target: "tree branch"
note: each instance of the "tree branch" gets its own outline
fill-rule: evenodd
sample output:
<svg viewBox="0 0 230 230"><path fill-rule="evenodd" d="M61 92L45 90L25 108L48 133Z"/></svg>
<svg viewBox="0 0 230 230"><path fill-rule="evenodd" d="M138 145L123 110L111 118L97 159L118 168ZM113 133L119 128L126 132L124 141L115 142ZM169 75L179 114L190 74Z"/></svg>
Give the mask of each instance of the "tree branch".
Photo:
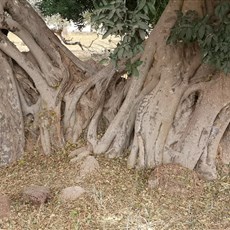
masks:
<svg viewBox="0 0 230 230"><path fill-rule="evenodd" d="M26 71L26 72L32 79L33 80L36 87L40 93L44 95L49 96L53 95L53 92L50 87L47 87L47 84L45 80L44 76L38 67L28 59L25 55L18 50L15 45L8 40L7 37L0 32L0 49L6 54L14 60L16 61L19 66Z"/></svg>

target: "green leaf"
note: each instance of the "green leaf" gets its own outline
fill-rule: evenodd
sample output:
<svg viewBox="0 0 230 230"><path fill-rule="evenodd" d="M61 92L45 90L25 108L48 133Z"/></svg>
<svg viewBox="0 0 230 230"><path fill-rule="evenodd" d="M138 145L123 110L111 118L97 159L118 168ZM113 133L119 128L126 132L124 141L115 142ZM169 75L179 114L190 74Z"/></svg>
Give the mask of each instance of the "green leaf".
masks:
<svg viewBox="0 0 230 230"><path fill-rule="evenodd" d="M103 65L108 63L108 59L106 58L101 59L99 62L102 66Z"/></svg>
<svg viewBox="0 0 230 230"><path fill-rule="evenodd" d="M192 29L190 28L188 28L186 34L186 39L187 41L191 41L192 39Z"/></svg>
<svg viewBox="0 0 230 230"><path fill-rule="evenodd" d="M217 45L215 48L215 52L217 52L219 50L219 46Z"/></svg>
<svg viewBox="0 0 230 230"><path fill-rule="evenodd" d="M107 17L107 15L105 14L100 14L97 19L97 20L101 20Z"/></svg>
<svg viewBox="0 0 230 230"><path fill-rule="evenodd" d="M150 11L153 15L156 15L157 12L155 6L153 5L156 5L149 2L147 4Z"/></svg>
<svg viewBox="0 0 230 230"><path fill-rule="evenodd" d="M109 3L105 0L102 0L102 2L105 6L106 5Z"/></svg>
<svg viewBox="0 0 230 230"><path fill-rule="evenodd" d="M108 14L107 18L110 19L113 17L116 11L117 10L113 10Z"/></svg>
<svg viewBox="0 0 230 230"><path fill-rule="evenodd" d="M145 40L146 33L145 30L141 30L140 28L139 32L140 38L143 40Z"/></svg>
<svg viewBox="0 0 230 230"><path fill-rule="evenodd" d="M205 34L205 25L201 25L201 26L198 31L199 38L202 39L203 39L203 38Z"/></svg>
<svg viewBox="0 0 230 230"><path fill-rule="evenodd" d="M146 20L150 20L150 19L147 15L141 14L136 14L141 18Z"/></svg>
<svg viewBox="0 0 230 230"><path fill-rule="evenodd" d="M138 6L137 11L139 11L143 9L146 4L146 0L141 0L141 1Z"/></svg>
<svg viewBox="0 0 230 230"><path fill-rule="evenodd" d="M126 64L126 70L128 75L131 75L132 71L132 65L130 61L130 59Z"/></svg>
<svg viewBox="0 0 230 230"><path fill-rule="evenodd" d="M212 39L213 37L212 36L208 36L205 40L205 44L209 47L210 47L212 43Z"/></svg>
<svg viewBox="0 0 230 230"><path fill-rule="evenodd" d="M149 28L148 24L144 23L146 22L140 21L138 23L137 21L138 26L142 29L145 30L149 29Z"/></svg>
<svg viewBox="0 0 230 230"><path fill-rule="evenodd" d="M117 59L111 57L111 61L113 65L117 68Z"/></svg>
<svg viewBox="0 0 230 230"><path fill-rule="evenodd" d="M106 32L102 37L102 39L104 39L108 37L109 35L113 33L113 29L110 29L106 31Z"/></svg>
<svg viewBox="0 0 230 230"><path fill-rule="evenodd" d="M126 52L128 52L130 49L131 48L130 45L125 45L124 47Z"/></svg>
<svg viewBox="0 0 230 230"><path fill-rule="evenodd" d="M175 44L177 42L178 38L177 34L171 33L166 42L167 45L171 44Z"/></svg>
<svg viewBox="0 0 230 230"><path fill-rule="evenodd" d="M149 14L149 8L146 4L143 8L144 13L147 15Z"/></svg>
<svg viewBox="0 0 230 230"><path fill-rule="evenodd" d="M118 59L122 59L125 49L123 47L119 49L117 55Z"/></svg>
<svg viewBox="0 0 230 230"><path fill-rule="evenodd" d="M136 76L134 77L139 77L139 72L137 68L135 67L133 67L132 70L132 75Z"/></svg>
<svg viewBox="0 0 230 230"><path fill-rule="evenodd" d="M222 18L229 12L230 8L230 3L228 2L222 2L221 4L217 5L217 7L215 9L215 15L219 17L220 19L224 19Z"/></svg>
<svg viewBox="0 0 230 230"><path fill-rule="evenodd" d="M179 38L183 40L184 40L185 36L186 36L186 32L187 32L186 28L185 28L181 29L181 31L179 33Z"/></svg>
<svg viewBox="0 0 230 230"><path fill-rule="evenodd" d="M124 25L125 24L117 23L116 26L116 30L122 30Z"/></svg>
<svg viewBox="0 0 230 230"><path fill-rule="evenodd" d="M99 7L96 2L97 1L93 1L93 5L95 9L98 9Z"/></svg>
<svg viewBox="0 0 230 230"><path fill-rule="evenodd" d="M111 20L103 19L102 23L103 21L103 25L104 23L106 26L110 26L113 27L114 26L114 22Z"/></svg>
<svg viewBox="0 0 230 230"><path fill-rule="evenodd" d="M123 19L123 17L120 10L117 10L116 13L118 17L118 18Z"/></svg>
<svg viewBox="0 0 230 230"><path fill-rule="evenodd" d="M134 63L134 64L136 67L140 66L143 62L144 61L139 60Z"/></svg>
<svg viewBox="0 0 230 230"><path fill-rule="evenodd" d="M112 4L108 4L104 6L99 7L101 8L99 9L104 11L107 10L113 10L114 6Z"/></svg>

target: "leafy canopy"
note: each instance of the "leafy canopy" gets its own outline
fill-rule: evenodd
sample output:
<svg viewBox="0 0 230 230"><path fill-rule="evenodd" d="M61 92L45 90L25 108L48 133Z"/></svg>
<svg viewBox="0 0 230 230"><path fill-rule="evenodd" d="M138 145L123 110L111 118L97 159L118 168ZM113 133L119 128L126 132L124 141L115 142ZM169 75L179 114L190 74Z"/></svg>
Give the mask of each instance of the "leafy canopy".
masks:
<svg viewBox="0 0 230 230"><path fill-rule="evenodd" d="M74 21L74 22L80 26L83 26L83 14L87 11L92 11L94 7L93 6L93 2L95 2L95 0L43 0L39 2L36 5L44 16L51 16L56 14L60 14L63 18Z"/></svg>
<svg viewBox="0 0 230 230"><path fill-rule="evenodd" d="M111 35L120 36L121 39L113 53L111 54L111 58L116 65L118 60L125 58L129 59L134 56L139 52L143 50L143 42L148 35L148 33L160 17L169 0L100 0L42 0L37 4L45 16L50 16L58 13L64 18L70 19L83 26L83 13L87 11L92 13L92 22L98 26L102 26L105 32L103 39ZM179 42L188 43L197 42L201 49L204 62L210 63L226 73L230 72L230 1L222 1L215 9L214 15L200 18L195 11L189 11L185 14L178 12L178 19L172 30L167 42L175 44ZM132 63L128 61L127 68L128 74L138 75L137 69L141 62Z"/></svg>
<svg viewBox="0 0 230 230"><path fill-rule="evenodd" d="M70 19L79 24L83 24L83 13L87 11L92 12L92 24L102 27L105 32L103 39L111 35L119 36L121 39L117 47L110 56L116 65L118 60L125 58L130 58L143 50L143 42L151 29L159 18L168 2L168 0L100 0L58 0L43 0L37 4L44 16L50 16L58 13L64 18ZM128 74L138 75L137 67L142 63L138 62L131 64L130 61L127 65Z"/></svg>
<svg viewBox="0 0 230 230"><path fill-rule="evenodd" d="M230 73L230 2L224 1L217 5L214 12L214 15L210 16L208 15L202 18L201 19L195 11L188 11L185 15L178 11L178 17L177 21L175 25L172 29L170 37L168 39L168 43L172 43L174 44L180 42L188 43L197 42L201 49L203 60L205 62L214 65L218 69L223 71L226 73Z"/></svg>
<svg viewBox="0 0 230 230"><path fill-rule="evenodd" d="M111 35L119 36L121 39L116 48L110 57L116 64L118 60L125 58L129 59L131 58L143 50L143 42L147 37L149 32L158 20L169 0L160 0L162 1L154 0L125 0L127 1L121 0L112 1L110 0L103 0L98 3L94 3L95 10L93 12L92 21L98 25L101 25L105 32L102 38L105 38ZM127 68L128 74L133 74L138 76L137 68L142 63L139 61L132 64L128 61Z"/></svg>

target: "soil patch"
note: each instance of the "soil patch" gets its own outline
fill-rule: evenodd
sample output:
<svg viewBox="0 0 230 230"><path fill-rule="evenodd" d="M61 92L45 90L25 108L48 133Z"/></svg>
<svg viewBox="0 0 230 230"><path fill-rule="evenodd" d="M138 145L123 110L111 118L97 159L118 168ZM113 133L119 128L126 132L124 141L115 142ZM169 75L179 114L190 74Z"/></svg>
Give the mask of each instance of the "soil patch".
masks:
<svg viewBox="0 0 230 230"><path fill-rule="evenodd" d="M124 159L117 159L113 160L102 157L97 158L100 164L100 171L82 180L77 182L76 179L80 169L80 165L70 164L67 152L59 152L49 157L40 155L38 152L34 151L25 155L22 159L12 166L0 170L0 191L8 196L11 201L11 217L0 222L0 229L15 229L19 230L30 229L64 229L81 229L85 230L90 229L159 229L230 229L229 218L230 209L229 204L230 180L229 176L222 175L218 180L211 182L201 182L203 187L203 193L198 193L194 196L180 196L180 191L177 189L177 196L171 193L167 193L160 189L148 189L148 179L152 172L148 171L139 171L127 169ZM21 192L25 186L28 186L32 184L50 187L53 198L46 204L39 206L32 205L31 202L25 202L22 198ZM69 202L61 202L59 198L61 190L71 186L80 186L86 190L86 193L80 196L78 200ZM188 178L193 177L194 171L189 176L187 171L179 170L181 177ZM184 185L190 182L182 180ZM166 166L163 171L167 170Z"/></svg>
<svg viewBox="0 0 230 230"><path fill-rule="evenodd" d="M100 165L100 170L81 181L77 180L79 173L80 165L74 163L70 164L68 156L69 150L57 152L51 156L44 156L32 148L27 154L15 164L5 168L0 168L0 193L9 196L11 207L11 217L0 221L0 230L6 230L10 229L17 230L33 229L50 230L73 230L77 229L88 230L95 229L114 230L125 229L129 230L178 229L230 229L230 195L230 175L222 172L229 172L229 166L225 166L225 170L221 170L218 180L211 182L204 182L199 180L194 172L178 167L163 166L154 171L140 171L127 169L125 159L109 159L102 157L96 157ZM93 56L94 51L100 55L104 52L103 47L110 48L110 44L116 45L108 40L108 45L99 43L94 50L90 44L97 35L93 34L77 34L71 39L82 42L86 46L91 46L84 51L77 45L73 46L68 46L75 54L83 59L87 59ZM32 185L47 186L51 191L51 198L48 203L38 206L26 201L22 198L23 188ZM79 186L85 189L86 193L79 197L76 201L66 202L61 202L59 197L62 190L72 186ZM159 180L159 186L153 189L149 189L149 179L150 175ZM18 39L14 37L15 42L22 50L26 51L26 47Z"/></svg>

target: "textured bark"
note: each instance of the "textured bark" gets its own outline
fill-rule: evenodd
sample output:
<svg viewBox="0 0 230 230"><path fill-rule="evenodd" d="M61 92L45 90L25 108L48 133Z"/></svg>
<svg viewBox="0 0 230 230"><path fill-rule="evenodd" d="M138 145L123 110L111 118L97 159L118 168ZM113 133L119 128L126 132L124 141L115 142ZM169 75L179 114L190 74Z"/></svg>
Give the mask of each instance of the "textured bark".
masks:
<svg viewBox="0 0 230 230"><path fill-rule="evenodd" d="M216 178L216 172L215 163L219 143L229 123L229 100L230 98L227 90L229 82L227 78L220 77L218 76L216 80L212 80L199 85L200 86L194 88L194 92L192 92L190 88L190 94L182 101L181 106L182 107L178 112L174 121L173 127L170 131L165 148L163 158L164 163L172 162L176 162L192 169L197 168L207 178ZM223 83L222 91L219 90L220 86ZM213 92L215 92L215 97L213 97Z"/></svg>
<svg viewBox="0 0 230 230"><path fill-rule="evenodd" d="M143 100L138 109L135 125L135 133L134 140L128 162L128 167L144 167L153 168L157 165L171 163L179 163L184 166L193 169L197 169L206 179L213 179L217 177L216 166L216 159L218 146L225 131L229 123L229 94L227 90L229 84L227 78L219 73L213 73L213 69L201 64L199 53L195 46L185 47L177 46L175 49L164 44L156 43L159 48L156 52L155 56L154 69L156 70L161 67L160 79L157 85ZM201 15L205 14L213 9L209 2L207 10L204 6L205 2L197 1L191 4L191 1L182 1L183 5L179 5L180 1L171 1L168 6L170 9L166 16L171 19L174 6L182 6L182 10L197 10ZM226 162L228 158L225 150L224 158ZM226 148L226 142L222 141L222 146ZM170 20L165 19L163 14L161 18L168 22ZM167 32L167 28L161 31ZM225 138L229 135L225 132Z"/></svg>
<svg viewBox="0 0 230 230"><path fill-rule="evenodd" d="M30 50L28 53L22 53L12 44L4 34L0 32L0 65L1 95L0 110L1 128L0 133L1 147L1 164L6 164L16 159L22 154L24 145L24 132L23 121L29 120L33 125L33 131L40 131L39 138L45 154L50 154L58 148L63 147L67 141L75 143L84 135L88 145L83 150L97 154L105 154L112 158L124 155L129 149L128 167L147 168L153 168L159 164L178 163L191 169L195 169L208 179L216 178L216 158L218 148L224 163L229 163L230 155L228 150L230 111L230 96L228 92L230 81L223 74L216 72L209 66L202 64L199 50L196 44L184 45L180 44L176 46L166 45L166 40L176 20L176 11L196 10L201 16L207 13L212 14L216 0L210 0L193 1L187 0L171 0L146 42L144 52L135 57L132 61L140 59L143 63L139 68L140 77L126 80L119 77L125 73L125 60L118 64L118 70L111 63L105 67L81 61L72 54L48 28L45 24L26 1L2 0L0 4L0 29L6 29L20 37Z"/></svg>
<svg viewBox="0 0 230 230"><path fill-rule="evenodd" d="M224 165L225 164L227 165L230 164L230 144L229 146L230 140L230 126L228 126L220 142L219 150L220 156L220 158Z"/></svg>
<svg viewBox="0 0 230 230"><path fill-rule="evenodd" d="M61 102L66 91L74 80L72 73L75 74L76 78L84 75L82 70L75 65L73 66L73 57L64 54L66 47L62 46L56 36L48 29L43 21L26 1L1 1L0 14L1 14L0 27L8 30L20 37L30 50L30 53L22 53L14 46L4 34L0 34L1 38L0 48L12 61L12 67L16 75L20 89L19 91L24 117L31 113L35 118L40 130L40 137L43 149L46 154L50 154L54 146L57 147L63 146L64 141L63 137L63 133L61 125ZM74 61L78 62L77 57ZM69 69L72 69L71 74Z"/></svg>
<svg viewBox="0 0 230 230"><path fill-rule="evenodd" d="M4 54L0 50L0 70L1 68L0 75L0 166L9 164L13 162L20 157L23 152L24 144L25 144L24 129L22 114L17 87L15 82L15 78L14 74L12 70L12 63L10 59Z"/></svg>

